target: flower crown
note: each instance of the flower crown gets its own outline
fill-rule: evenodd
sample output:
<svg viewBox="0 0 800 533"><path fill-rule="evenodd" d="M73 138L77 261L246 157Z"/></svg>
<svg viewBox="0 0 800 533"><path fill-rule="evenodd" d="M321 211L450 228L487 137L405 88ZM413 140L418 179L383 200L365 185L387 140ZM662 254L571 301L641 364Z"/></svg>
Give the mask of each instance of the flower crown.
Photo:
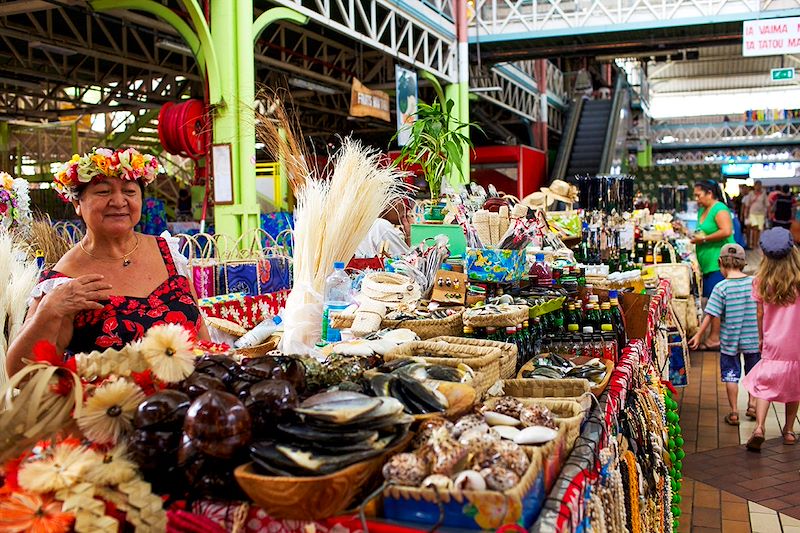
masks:
<svg viewBox="0 0 800 533"><path fill-rule="evenodd" d="M148 154L142 154L135 149L131 148L116 151L105 148L94 148L91 152L81 156L76 154L55 173L53 186L63 200L68 202L78 199L77 188L82 183L89 183L95 179L104 179L109 176L131 181L141 180L144 185L148 185L156 178L159 168L157 159L153 156Z"/></svg>

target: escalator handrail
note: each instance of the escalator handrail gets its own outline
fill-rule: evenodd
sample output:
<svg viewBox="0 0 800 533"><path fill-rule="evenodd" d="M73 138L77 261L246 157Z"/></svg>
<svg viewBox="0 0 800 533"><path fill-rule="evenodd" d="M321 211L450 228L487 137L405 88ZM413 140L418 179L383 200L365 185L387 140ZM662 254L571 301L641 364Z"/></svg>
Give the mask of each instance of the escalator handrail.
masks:
<svg viewBox="0 0 800 533"><path fill-rule="evenodd" d="M617 69L617 76L610 114L607 127L599 171L600 174L607 174L610 170L611 163L616 147L616 140L619 128L620 120L620 108L623 100L622 95L624 90L627 90L627 81L624 73Z"/></svg>
<svg viewBox="0 0 800 533"><path fill-rule="evenodd" d="M551 175L551 182L556 179L563 180L565 176L570 160L575 139L580 121L580 117L584 103L583 98L577 98L573 104L571 113L561 140L553 173Z"/></svg>

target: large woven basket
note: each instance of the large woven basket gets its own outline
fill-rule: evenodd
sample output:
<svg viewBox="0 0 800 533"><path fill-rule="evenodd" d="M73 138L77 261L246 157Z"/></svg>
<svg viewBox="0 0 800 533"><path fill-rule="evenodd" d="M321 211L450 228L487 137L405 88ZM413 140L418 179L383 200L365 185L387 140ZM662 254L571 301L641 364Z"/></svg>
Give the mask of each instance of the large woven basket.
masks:
<svg viewBox="0 0 800 533"><path fill-rule="evenodd" d="M534 379L511 379L513 380L502 380L503 391L503 395L521 398L552 398L576 400L592 390L588 381L583 379L538 380Z"/></svg>
<svg viewBox="0 0 800 533"><path fill-rule="evenodd" d="M515 373L518 355L518 350L516 344L483 339L468 338L464 337L442 336L430 339L431 342L443 342L453 344L460 344L464 345L499 349L501 353L500 366L500 379L510 379L514 377Z"/></svg>
<svg viewBox="0 0 800 533"><path fill-rule="evenodd" d="M500 360L501 354L499 349L424 341L401 344L383 357L386 362L401 359L408 359L422 357L428 362L432 364L456 367L460 364L464 364L470 367L475 373L471 384L475 389L479 399L500 377Z"/></svg>
<svg viewBox="0 0 800 533"><path fill-rule="evenodd" d="M567 424L559 418L558 422L558 434L554 440L540 447L522 446L530 458L530 465L515 487L502 492L488 490L480 491L447 491L396 485L391 485L384 489L384 510L389 518L419 521L419 517L426 513L414 514L418 509L416 502L443 506L445 515L441 525L455 527L464 523L463 513L469 508L478 509L478 515L472 515L473 525L468 529L476 529L476 525L483 529L494 530L505 524L522 522L523 527L529 527L543 504L548 491L557 476L558 470L566 455L562 452L568 433ZM464 531L463 526L456 530ZM538 507L530 510L530 506ZM553 467L547 468L550 463Z"/></svg>
<svg viewBox="0 0 800 533"><path fill-rule="evenodd" d="M506 312L491 314L478 314L476 310L469 309L464 312L463 323L465 326L476 327L514 327L521 324L529 318L529 308L526 306L511 306L514 308Z"/></svg>
<svg viewBox="0 0 800 533"><path fill-rule="evenodd" d="M381 323L381 329L396 329L405 328L410 330L417 334L422 340L426 340L436 336L445 335L459 335L463 333L463 324L462 320L463 310L441 319L425 319L391 320L384 319ZM330 317L332 327L339 329L346 329L352 327L355 316L351 314L337 313L332 313Z"/></svg>

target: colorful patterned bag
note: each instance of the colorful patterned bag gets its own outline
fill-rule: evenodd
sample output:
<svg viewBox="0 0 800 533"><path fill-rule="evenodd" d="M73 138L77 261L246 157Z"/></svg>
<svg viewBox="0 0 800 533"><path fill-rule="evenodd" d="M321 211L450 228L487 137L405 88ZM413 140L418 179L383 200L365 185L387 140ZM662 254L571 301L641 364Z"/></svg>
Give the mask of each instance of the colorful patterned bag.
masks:
<svg viewBox="0 0 800 533"><path fill-rule="evenodd" d="M507 282L520 280L525 273L526 259L525 250L493 249L485 248L481 249L473 248L467 248L466 271L469 279L487 282Z"/></svg>

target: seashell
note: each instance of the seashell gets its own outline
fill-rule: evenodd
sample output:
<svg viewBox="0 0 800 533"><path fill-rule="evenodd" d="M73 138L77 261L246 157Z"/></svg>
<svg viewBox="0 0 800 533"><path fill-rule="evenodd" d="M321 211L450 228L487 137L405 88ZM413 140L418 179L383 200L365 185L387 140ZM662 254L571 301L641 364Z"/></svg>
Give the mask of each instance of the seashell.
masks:
<svg viewBox="0 0 800 533"><path fill-rule="evenodd" d="M505 466L502 462L502 455L498 445L500 441L494 441L488 446L473 454L470 459L470 467L476 471L480 471L485 468L496 466Z"/></svg>
<svg viewBox="0 0 800 533"><path fill-rule="evenodd" d="M402 485L417 486L426 478L427 472L427 466L424 460L417 455L412 453L401 453L392 457L383 467L382 472L385 480Z"/></svg>
<svg viewBox="0 0 800 533"><path fill-rule="evenodd" d="M467 448L470 454L476 454L492 446L500 440L499 436L490 432L480 433L469 433L461 438L458 442Z"/></svg>
<svg viewBox="0 0 800 533"><path fill-rule="evenodd" d="M433 488L447 490L451 490L454 485L452 479L444 475L438 474L434 474L425 478L422 482L421 486L424 488Z"/></svg>
<svg viewBox="0 0 800 533"><path fill-rule="evenodd" d="M524 427L539 426L547 427L553 429L558 429L552 412L548 408L535 405L533 406L524 407L520 413L520 420Z"/></svg>
<svg viewBox="0 0 800 533"><path fill-rule="evenodd" d="M518 428L511 426L497 426L492 428L502 439L506 439L511 441L521 432Z"/></svg>
<svg viewBox="0 0 800 533"><path fill-rule="evenodd" d="M519 419L521 410L524 408L524 404L514 397L500 397L495 403L492 409L489 410L508 416Z"/></svg>
<svg viewBox="0 0 800 533"><path fill-rule="evenodd" d="M440 427L446 427L449 433L455 425L450 421L441 417L433 417L422 422L419 428L413 445L418 448L424 445L428 441L434 430Z"/></svg>
<svg viewBox="0 0 800 533"><path fill-rule="evenodd" d="M499 466L492 466L494 467L485 468L480 471L480 475L485 479L487 487L492 490L503 491L511 489L520 482L520 477L512 471L506 468Z"/></svg>
<svg viewBox="0 0 800 533"><path fill-rule="evenodd" d="M473 470L465 470L456 475L453 484L453 488L460 491L469 490L474 490L478 491L486 489L486 482L482 476L477 472Z"/></svg>
<svg viewBox="0 0 800 533"><path fill-rule="evenodd" d="M457 439L465 432L474 427L486 424L484 417L480 415L472 414L461 417L455 424L451 432L452 436Z"/></svg>
<svg viewBox="0 0 800 533"><path fill-rule="evenodd" d="M553 440L558 434L556 430L542 426L531 426L523 429L514 439L514 442L521 445L542 444Z"/></svg>
<svg viewBox="0 0 800 533"><path fill-rule="evenodd" d="M500 464L506 467L521 477L526 472L530 465L530 460L524 449L513 442L507 441L502 441L497 444L497 449L500 453L501 459Z"/></svg>
<svg viewBox="0 0 800 533"><path fill-rule="evenodd" d="M420 453L430 466L430 472L434 474L439 474L450 475L464 458L468 452L468 448L453 439L445 427L441 427L433 430L432 434L424 448L420 449Z"/></svg>
<svg viewBox="0 0 800 533"><path fill-rule="evenodd" d="M518 419L496 412L492 411L488 411L484 413L484 417L487 423L492 426L517 426L521 423Z"/></svg>

